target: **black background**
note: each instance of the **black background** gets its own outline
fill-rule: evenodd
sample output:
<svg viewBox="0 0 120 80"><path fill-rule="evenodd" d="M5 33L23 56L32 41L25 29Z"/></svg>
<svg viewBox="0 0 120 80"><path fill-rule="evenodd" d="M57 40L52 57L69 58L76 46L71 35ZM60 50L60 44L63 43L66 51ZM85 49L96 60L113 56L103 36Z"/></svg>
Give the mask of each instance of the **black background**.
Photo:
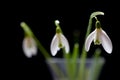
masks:
<svg viewBox="0 0 120 80"><path fill-rule="evenodd" d="M1 31L4 36L3 35L1 39L6 43L2 46L6 48L3 50L5 53L1 58L3 62L3 67L2 69L3 73L6 77L3 78L16 79L24 79L24 78L28 79L32 79L37 80L35 79L42 80L40 79L48 80L52 80L52 78L47 66L45 62L44 56L38 51L38 52L37 56L35 56L29 59L27 58L26 57L22 51L22 41L24 37L24 34L22 29L20 26L20 22L25 21L31 28L36 36L42 43L46 49L50 52L49 47L52 39L55 33L55 29L54 20L58 19L60 22L61 27L70 44L72 49L74 41L73 36L73 32L76 30L80 31L80 36L79 40L80 46L80 50L83 43L86 30L87 27L90 14L95 11L102 11L106 14L103 16L99 16L98 19L100 20L103 27L102 28L104 29L111 39L113 44L113 51L110 55L105 52L101 46L100 46L102 50L101 56L105 57L106 61L106 63L103 69L99 79L102 80L114 80L119 78L117 72L119 69L118 64L119 66L119 53L118 55L119 47L119 39L118 41L119 35L118 29L119 23L119 14L117 2L113 1L105 1L99 0L93 1L95 0L87 1L59 1L55 0L57 1L36 1L38 2L32 1L22 1L10 2L5 3L3 7L2 5L2 10L4 10L0 12L2 13L1 18L2 23L3 23ZM90 49L88 56L92 56L92 49ZM60 57L62 55L57 53L56 57ZM93 46L92 47L94 52L95 47Z"/></svg>

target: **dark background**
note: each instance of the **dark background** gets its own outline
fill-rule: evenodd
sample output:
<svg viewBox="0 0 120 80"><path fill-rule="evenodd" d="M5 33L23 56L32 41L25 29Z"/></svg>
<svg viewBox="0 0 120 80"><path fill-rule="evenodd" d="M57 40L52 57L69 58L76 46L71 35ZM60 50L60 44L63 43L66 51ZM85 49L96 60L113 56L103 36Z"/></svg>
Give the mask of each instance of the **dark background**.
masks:
<svg viewBox="0 0 120 80"><path fill-rule="evenodd" d="M80 32L80 39L79 37L80 49L82 47L86 30L87 27L90 14L95 11L102 11L106 14L103 16L98 16L99 21L100 20L103 27L102 28L104 29L111 39L113 44L113 51L110 55L105 52L101 46L100 46L102 50L101 56L105 57L106 61L106 63L104 66L99 79L102 80L114 80L119 78L118 74L116 73L119 69L118 65L119 61L119 53L118 55L119 45L118 36L117 28L119 25L119 20L117 20L119 16L118 10L118 6L116 1L96 0L88 0L82 1L52 1L54 2L48 1L37 1L39 2L31 1L17 1L12 3L12 4L8 2L3 6L4 8L2 12L0 13L4 13L1 15L3 23L3 29L1 29L4 35L2 39L5 43L5 50L2 50L7 54L3 54L1 58L3 62L3 74L7 76L3 78L16 79L24 79L24 78L28 79L32 79L37 80L35 79L42 80L40 79L48 80L52 80L52 77L45 62L44 56L38 51L38 52L37 56L35 56L29 59L27 58L26 57L22 51L22 41L24 37L24 34L22 29L20 26L20 22L25 21L30 27L33 31L36 36L42 43L46 49L50 52L49 47L52 39L55 33L55 29L54 20L58 19L60 22L61 27L65 35L69 41L71 49L72 49L74 41L73 32L77 30ZM92 46L88 55L88 57L90 57L95 49L95 48L96 47ZM56 57L61 57L61 55L57 53Z"/></svg>

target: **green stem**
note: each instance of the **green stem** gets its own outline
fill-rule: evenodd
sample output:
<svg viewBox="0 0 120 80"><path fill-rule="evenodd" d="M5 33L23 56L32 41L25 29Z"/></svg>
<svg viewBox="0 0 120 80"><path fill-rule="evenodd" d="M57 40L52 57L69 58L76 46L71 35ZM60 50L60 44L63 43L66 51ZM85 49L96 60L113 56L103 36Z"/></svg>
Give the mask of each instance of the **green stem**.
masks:
<svg viewBox="0 0 120 80"><path fill-rule="evenodd" d="M77 66L79 62L78 63L79 51L79 44L77 43L75 43L74 46L71 58L72 60L72 66L71 64L72 68L73 72L72 70L73 78L77 78L76 77L77 73L76 75L77 71L78 67L77 69L78 66Z"/></svg>
<svg viewBox="0 0 120 80"><path fill-rule="evenodd" d="M46 59L50 58L51 57L49 53L47 51L43 46L39 40L34 36L36 35L33 35L34 38L38 46L38 48Z"/></svg>
<svg viewBox="0 0 120 80"><path fill-rule="evenodd" d="M83 45L83 48L82 48L82 54L81 54L81 63L80 63L79 75L78 75L80 79L80 80L84 80L85 61L86 62L87 52L85 51L85 44ZM85 36L85 39L86 39L86 37L88 36L91 30L91 27L92 27L92 17L90 16L90 18L89 18L89 23L88 23L87 31ZM85 41L85 40L84 41ZM85 43L85 42L84 42Z"/></svg>
<svg viewBox="0 0 120 80"><path fill-rule="evenodd" d="M92 59L93 59L93 63L91 64L92 66L90 72L89 70L89 74L88 78L90 78L92 80L97 80L99 76L101 69L105 61L104 58L100 57L101 51L99 48L97 49L96 50Z"/></svg>

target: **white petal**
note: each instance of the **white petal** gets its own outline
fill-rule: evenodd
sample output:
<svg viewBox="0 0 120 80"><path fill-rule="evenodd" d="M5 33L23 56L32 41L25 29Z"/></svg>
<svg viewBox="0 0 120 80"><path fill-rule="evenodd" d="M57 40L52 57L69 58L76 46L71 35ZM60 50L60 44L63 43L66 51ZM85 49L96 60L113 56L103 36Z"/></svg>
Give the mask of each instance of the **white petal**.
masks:
<svg viewBox="0 0 120 80"><path fill-rule="evenodd" d="M101 33L100 37L101 41L101 43L106 52L110 54L111 52L112 54L112 49L113 49L111 40L110 39L104 30L102 30Z"/></svg>
<svg viewBox="0 0 120 80"><path fill-rule="evenodd" d="M32 55L36 55L37 53L37 49L36 45L31 47L31 51Z"/></svg>
<svg viewBox="0 0 120 80"><path fill-rule="evenodd" d="M91 33L90 33L86 39L85 44L85 50L88 51L89 51L90 46L94 38L95 38L96 30L95 30Z"/></svg>
<svg viewBox="0 0 120 80"><path fill-rule="evenodd" d="M53 38L51 43L50 48L52 56L55 56L58 50L60 50L59 46L58 48L59 42L59 38L58 40L57 33Z"/></svg>
<svg viewBox="0 0 120 80"><path fill-rule="evenodd" d="M67 54L68 52L69 54L70 48L68 41L64 35L60 33L61 42L63 46L64 48L65 46L65 50Z"/></svg>
<svg viewBox="0 0 120 80"><path fill-rule="evenodd" d="M24 46L23 47L23 51L25 55L27 58L31 58L32 56L31 50L27 48Z"/></svg>
<svg viewBox="0 0 120 80"><path fill-rule="evenodd" d="M37 47L35 42L33 38L27 37L25 39L24 37L23 44L22 48L23 46L23 51L26 56L26 57L31 58L32 56L37 54ZM30 46L29 47L29 45L30 45Z"/></svg>

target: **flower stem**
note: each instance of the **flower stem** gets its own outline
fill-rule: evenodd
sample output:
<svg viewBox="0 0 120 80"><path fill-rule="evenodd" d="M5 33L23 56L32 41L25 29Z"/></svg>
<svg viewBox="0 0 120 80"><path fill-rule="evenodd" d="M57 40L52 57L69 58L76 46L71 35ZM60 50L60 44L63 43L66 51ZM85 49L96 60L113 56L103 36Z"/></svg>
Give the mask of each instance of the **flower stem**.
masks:
<svg viewBox="0 0 120 80"><path fill-rule="evenodd" d="M93 12L93 13L90 15L88 26L87 28L86 34L85 37L84 42L87 37L91 31L91 28L92 28L92 20L95 17L95 19L97 19L97 17L96 17L97 15L104 15L104 13L100 11ZM84 54L85 47L84 46L85 46L85 44L83 46L82 52ZM85 43L85 42L84 43Z"/></svg>
<svg viewBox="0 0 120 80"><path fill-rule="evenodd" d="M35 35L33 35L34 38L38 46L38 48L46 59L50 58L51 57L49 53L47 51L43 46L39 40L37 39Z"/></svg>
<svg viewBox="0 0 120 80"><path fill-rule="evenodd" d="M79 71L79 75L78 75L80 79L80 80L84 80L84 75L85 69L85 65L87 54L87 52L85 50L85 42L84 42L81 54L80 58L81 56L81 62ZM89 34L91 31L92 25L92 21L93 17L96 17L98 15L104 15L104 13L99 11L95 12L93 12L90 16L88 25L85 37L86 40L86 38ZM84 39L84 41L85 41L85 40Z"/></svg>

